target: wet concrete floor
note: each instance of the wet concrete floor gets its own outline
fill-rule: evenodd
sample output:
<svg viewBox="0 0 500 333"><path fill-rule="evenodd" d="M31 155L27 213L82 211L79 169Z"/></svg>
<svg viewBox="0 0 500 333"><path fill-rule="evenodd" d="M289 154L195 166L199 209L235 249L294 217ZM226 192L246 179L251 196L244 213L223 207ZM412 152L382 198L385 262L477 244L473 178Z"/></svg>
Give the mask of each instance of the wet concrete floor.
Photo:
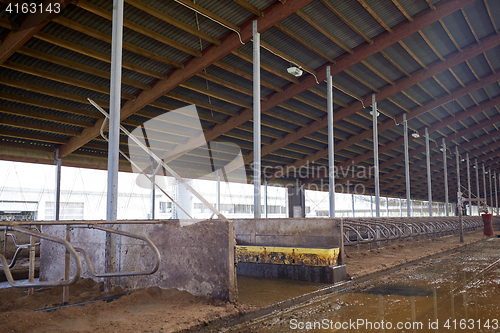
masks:
<svg viewBox="0 0 500 333"><path fill-rule="evenodd" d="M500 238L491 238L470 246L458 253L437 259L428 259L414 266L402 269L389 275L353 288L349 291L324 297L307 306L280 312L267 319L241 329L242 332L476 332L500 332ZM253 277L245 282L256 285L253 293L240 292L243 302L250 302L260 306L275 299L281 291L283 299L294 297L301 293L316 290L324 286L304 283L276 281L274 287L270 281L263 284Z"/></svg>

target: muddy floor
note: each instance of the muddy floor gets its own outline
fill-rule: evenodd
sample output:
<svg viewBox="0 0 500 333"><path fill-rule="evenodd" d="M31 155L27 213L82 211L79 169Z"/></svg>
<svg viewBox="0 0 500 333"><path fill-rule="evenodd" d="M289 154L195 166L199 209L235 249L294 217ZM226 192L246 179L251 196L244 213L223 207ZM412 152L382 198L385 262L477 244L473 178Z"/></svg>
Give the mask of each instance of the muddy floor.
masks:
<svg viewBox="0 0 500 333"><path fill-rule="evenodd" d="M230 332L243 332L247 333L268 332L278 333L285 332L420 332L500 332L500 287L500 238L496 237L469 245L458 252L434 259L425 259L417 264L362 284L356 284L346 292L320 297L307 305L284 311L277 312L258 322L245 324Z"/></svg>
<svg viewBox="0 0 500 333"><path fill-rule="evenodd" d="M103 285L89 280L82 280L76 285L70 287L70 304L99 299L107 296L124 295L111 302L98 301L82 306L75 306L59 309L53 312L34 312L37 310L60 306L62 301L62 288L46 288L37 290L34 295L27 295L26 290L9 288L0 290L0 332L171 332L182 331L194 326L244 314L265 306L323 288L329 285L279 280L268 280L241 276L238 281L239 285L239 303L234 304L217 301L204 297L196 297L184 291L150 288L129 293L119 289L113 290L111 294L103 294ZM360 248L359 253L355 247L347 249L346 260L349 276L359 277L463 245L458 242L458 235L435 239L424 239L405 242L381 244L381 248L374 248L370 251L366 248ZM485 239L481 231L465 234L465 244L471 244ZM333 311L343 305L340 303L329 308ZM405 280L405 276L401 276L401 281Z"/></svg>

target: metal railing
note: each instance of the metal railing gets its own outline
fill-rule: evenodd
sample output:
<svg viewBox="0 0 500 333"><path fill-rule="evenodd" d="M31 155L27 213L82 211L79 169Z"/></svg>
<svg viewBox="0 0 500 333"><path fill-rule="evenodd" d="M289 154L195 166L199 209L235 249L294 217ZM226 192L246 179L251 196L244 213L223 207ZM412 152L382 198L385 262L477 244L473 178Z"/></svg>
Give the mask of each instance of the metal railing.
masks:
<svg viewBox="0 0 500 333"><path fill-rule="evenodd" d="M56 281L47 281L33 282L34 270L30 269L30 273L29 282L23 283L16 282L13 278L11 269L15 263L17 255L17 251L10 263L8 261L5 256L0 254L0 267L3 269L8 281L13 287L24 288L42 287L65 286L71 285L77 282L81 275L82 269L81 259L77 253L80 252L83 256L87 264L92 275L96 277L117 277L128 276L149 275L154 273L159 269L161 261L161 256L158 249L149 238L136 234L106 227L101 225L106 224L158 224L158 221L145 220L133 221L116 221L112 222L108 221L0 221L0 231L14 231L63 245L68 253L74 258L76 269L75 275L72 279L68 279ZM85 250L81 248L75 248L71 245L70 241L30 229L37 225L50 225L71 226L74 228L86 228L100 230L111 233L144 241L152 251L155 258L153 266L150 270L112 272L100 273L96 272L90 258ZM34 267L34 256L30 256L30 267ZM65 264L65 271L69 273L69 264ZM26 245L26 247L34 248L34 245Z"/></svg>
<svg viewBox="0 0 500 333"><path fill-rule="evenodd" d="M459 217L447 217L438 216L434 217L418 217L406 218L396 217L366 218L343 218L343 232L344 246L358 246L362 244L367 244L371 250L371 244L375 243L380 247L381 242L388 242L402 240L413 240L414 238L418 240L422 237L432 238L436 237L440 237L453 234L459 231L460 226ZM463 216L463 225L464 231L473 231L483 226L482 217L472 216Z"/></svg>

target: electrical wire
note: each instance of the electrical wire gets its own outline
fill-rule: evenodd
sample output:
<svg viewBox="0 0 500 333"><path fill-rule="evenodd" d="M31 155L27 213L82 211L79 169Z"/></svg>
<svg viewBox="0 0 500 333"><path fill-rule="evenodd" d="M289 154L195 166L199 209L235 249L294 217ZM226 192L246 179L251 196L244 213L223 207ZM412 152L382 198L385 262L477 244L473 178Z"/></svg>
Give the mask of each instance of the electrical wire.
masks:
<svg viewBox="0 0 500 333"><path fill-rule="evenodd" d="M209 19L223 26L224 27L237 33L239 37L240 42L242 45L246 45L245 44L242 40L241 35L239 31L233 28L228 26L221 22L214 19L208 15L205 14L187 5L180 1L176 0L174 0L175 2L188 8L194 11L199 14L204 16Z"/></svg>

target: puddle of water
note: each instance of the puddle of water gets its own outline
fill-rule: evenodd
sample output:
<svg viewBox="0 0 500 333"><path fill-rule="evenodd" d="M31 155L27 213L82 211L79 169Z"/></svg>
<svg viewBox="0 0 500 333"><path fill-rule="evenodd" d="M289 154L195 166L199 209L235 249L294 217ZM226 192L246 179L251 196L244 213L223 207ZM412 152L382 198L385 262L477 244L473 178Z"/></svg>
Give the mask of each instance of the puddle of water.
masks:
<svg viewBox="0 0 500 333"><path fill-rule="evenodd" d="M323 284L306 282L280 279L269 279L257 277L238 275L237 279L238 293L238 301L244 304L248 304L262 307L318 290L324 288L329 285Z"/></svg>
<svg viewBox="0 0 500 333"><path fill-rule="evenodd" d="M436 261L428 261L409 269L404 269L373 282L363 290L330 296L317 303L294 311L282 312L263 322L243 330L243 332L402 332L500 332L500 260L500 240L484 242L471 247L464 252Z"/></svg>

